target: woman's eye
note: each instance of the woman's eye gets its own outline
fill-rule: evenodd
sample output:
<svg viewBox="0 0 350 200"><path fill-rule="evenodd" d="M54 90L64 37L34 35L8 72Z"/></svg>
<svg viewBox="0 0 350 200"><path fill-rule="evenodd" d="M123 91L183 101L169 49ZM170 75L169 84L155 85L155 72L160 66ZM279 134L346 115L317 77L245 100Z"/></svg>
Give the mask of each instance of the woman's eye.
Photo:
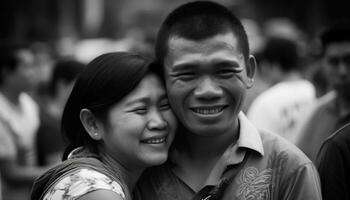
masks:
<svg viewBox="0 0 350 200"><path fill-rule="evenodd" d="M137 114L146 114L147 112L147 108L137 108L132 111L135 112Z"/></svg>

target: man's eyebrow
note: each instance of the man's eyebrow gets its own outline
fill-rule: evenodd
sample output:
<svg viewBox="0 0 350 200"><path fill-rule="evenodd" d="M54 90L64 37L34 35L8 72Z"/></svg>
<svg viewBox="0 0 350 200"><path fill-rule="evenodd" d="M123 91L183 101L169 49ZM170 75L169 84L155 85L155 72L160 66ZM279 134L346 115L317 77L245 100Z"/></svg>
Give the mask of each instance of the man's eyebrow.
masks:
<svg viewBox="0 0 350 200"><path fill-rule="evenodd" d="M158 99L160 100L167 99L168 99L168 95L165 93L163 94L161 94Z"/></svg>
<svg viewBox="0 0 350 200"><path fill-rule="evenodd" d="M239 63L237 61L233 60L221 60L214 62L214 66L217 67L240 67Z"/></svg>
<svg viewBox="0 0 350 200"><path fill-rule="evenodd" d="M181 63L180 63L173 66L173 71L181 71L191 69L196 67L196 65L192 63L188 63L185 62Z"/></svg>

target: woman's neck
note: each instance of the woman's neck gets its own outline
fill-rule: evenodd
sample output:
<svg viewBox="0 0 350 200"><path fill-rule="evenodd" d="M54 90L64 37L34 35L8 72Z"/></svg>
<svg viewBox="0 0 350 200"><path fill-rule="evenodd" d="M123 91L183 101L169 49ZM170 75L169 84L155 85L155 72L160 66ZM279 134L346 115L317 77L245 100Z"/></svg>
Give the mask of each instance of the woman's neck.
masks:
<svg viewBox="0 0 350 200"><path fill-rule="evenodd" d="M129 193L131 194L140 176L144 169L135 169L134 165L133 167L123 165L122 163L115 159L110 155L106 152L102 150L100 150L100 155L103 163L110 167L112 171L121 177L123 182L126 184Z"/></svg>

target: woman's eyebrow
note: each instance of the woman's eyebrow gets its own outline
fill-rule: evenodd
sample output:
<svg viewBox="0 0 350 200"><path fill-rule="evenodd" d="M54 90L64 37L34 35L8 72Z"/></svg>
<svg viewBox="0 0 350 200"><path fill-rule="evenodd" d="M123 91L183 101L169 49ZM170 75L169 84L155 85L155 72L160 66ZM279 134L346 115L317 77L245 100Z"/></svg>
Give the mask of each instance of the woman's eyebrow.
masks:
<svg viewBox="0 0 350 200"><path fill-rule="evenodd" d="M140 103L144 103L146 104L150 102L151 101L151 97L147 96L141 96L143 97L136 98L132 100L127 102L125 105L126 106L130 106L134 104ZM165 92L163 93L158 97L156 98L160 100L167 99L167 95Z"/></svg>
<svg viewBox="0 0 350 200"><path fill-rule="evenodd" d="M133 99L132 100L127 102L125 105L126 106L130 106L137 103L146 103L150 101L150 98L147 96L143 96L145 97L140 97Z"/></svg>

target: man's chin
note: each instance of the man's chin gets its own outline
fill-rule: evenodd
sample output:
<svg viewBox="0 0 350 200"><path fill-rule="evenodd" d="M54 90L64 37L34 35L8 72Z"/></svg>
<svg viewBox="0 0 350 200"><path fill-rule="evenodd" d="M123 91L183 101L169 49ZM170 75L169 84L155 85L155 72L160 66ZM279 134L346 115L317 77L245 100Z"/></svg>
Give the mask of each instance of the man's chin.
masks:
<svg viewBox="0 0 350 200"><path fill-rule="evenodd" d="M221 126L192 126L188 128L190 129L191 133L198 136L209 137L217 136L225 132L226 132L227 129L226 129Z"/></svg>
<svg viewBox="0 0 350 200"><path fill-rule="evenodd" d="M350 102L350 85L344 85L336 87L336 89L339 95L346 100L348 101L346 102Z"/></svg>

